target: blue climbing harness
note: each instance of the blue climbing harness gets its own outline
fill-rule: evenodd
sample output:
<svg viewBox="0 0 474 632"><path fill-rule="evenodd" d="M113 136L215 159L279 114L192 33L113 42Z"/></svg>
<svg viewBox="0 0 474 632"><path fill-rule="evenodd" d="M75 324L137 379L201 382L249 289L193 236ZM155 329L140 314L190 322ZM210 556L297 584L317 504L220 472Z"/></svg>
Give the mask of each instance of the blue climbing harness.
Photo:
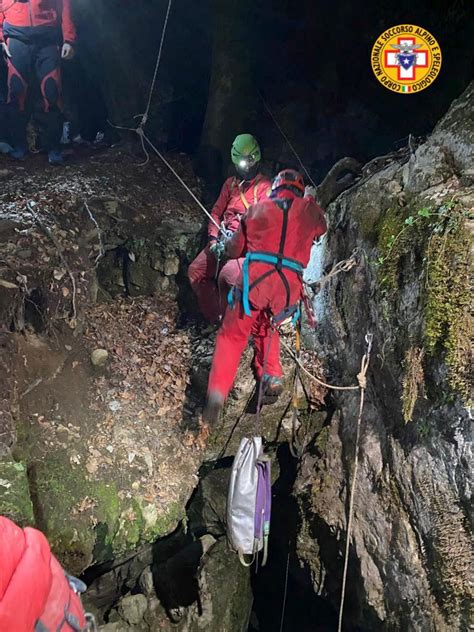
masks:
<svg viewBox="0 0 474 632"><path fill-rule="evenodd" d="M303 270L303 266L298 261L284 257L280 254L276 254L260 252L248 252L245 258L242 269L242 303L244 312L247 316L251 316L251 309L249 297L249 293L252 288L269 275L275 272L279 272L284 269L291 270L302 276ZM249 264L253 262L258 262L270 264L274 267L250 285L249 282Z"/></svg>
<svg viewBox="0 0 474 632"><path fill-rule="evenodd" d="M284 252L288 223L288 215L293 200L289 199L279 199L273 201L277 207L281 209L283 214L282 230L280 240L279 253L263 252L248 252L245 258L242 268L242 291L235 287L230 290L228 297L228 303L232 310L237 300L241 301L245 315L251 316L250 292L257 285L266 278L275 273L278 274L284 286L286 293L286 305L280 314L273 317L273 318L280 321L280 316L285 315L281 322L295 314L296 321L300 314L298 305L290 305L290 287L287 279L283 271L284 269L294 272L301 278L303 273L303 266L299 261L284 256ZM249 277L249 268L250 264L255 262L267 264L271 267L259 277L250 284Z"/></svg>

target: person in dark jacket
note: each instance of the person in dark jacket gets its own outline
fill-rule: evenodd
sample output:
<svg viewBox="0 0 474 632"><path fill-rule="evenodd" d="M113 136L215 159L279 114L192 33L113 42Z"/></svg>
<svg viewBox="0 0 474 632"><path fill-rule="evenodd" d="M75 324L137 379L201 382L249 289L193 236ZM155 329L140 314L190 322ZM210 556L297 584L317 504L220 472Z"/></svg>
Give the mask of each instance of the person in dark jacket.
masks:
<svg viewBox="0 0 474 632"><path fill-rule="evenodd" d="M45 131L45 144L50 164L61 164L60 140L62 133L61 74L60 59L69 60L73 58L76 33L71 15L70 0L0 0L0 40L8 65L8 101L12 110L11 135L13 150L10 155L16 159L24 158L28 149L26 135L27 116L25 110L27 93L33 71L39 83L43 102L43 120Z"/></svg>

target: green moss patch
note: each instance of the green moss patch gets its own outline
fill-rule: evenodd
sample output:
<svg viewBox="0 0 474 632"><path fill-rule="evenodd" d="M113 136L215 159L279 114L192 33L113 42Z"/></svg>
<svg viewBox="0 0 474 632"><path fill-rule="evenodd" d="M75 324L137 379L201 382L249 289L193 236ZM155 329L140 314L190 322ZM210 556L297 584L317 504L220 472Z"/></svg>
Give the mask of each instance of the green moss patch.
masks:
<svg viewBox="0 0 474 632"><path fill-rule="evenodd" d="M0 514L9 518L22 526L34 524L33 508L30 496L27 476L26 467L23 463L6 460L0 462Z"/></svg>
<svg viewBox="0 0 474 632"><path fill-rule="evenodd" d="M452 200L436 208L418 205L413 201L409 207L388 210L381 219L378 236L379 257L377 263L378 280L385 317L388 321L397 314L400 285L400 274L406 265L406 256L411 255L410 261L417 260L422 261L422 274L421 301L423 308L423 330L418 341L410 340L410 343L423 348L427 355L443 357L449 369L448 381L451 387L468 402L469 396L470 370L473 320L469 310L470 295L469 288L469 262L471 236L466 224L468 213ZM405 420L410 419L413 411L414 401L413 381L409 362L405 369L402 400ZM416 372L422 373L421 361Z"/></svg>
<svg viewBox="0 0 474 632"><path fill-rule="evenodd" d="M78 573L93 562L102 562L130 551L146 540L150 542L172 531L182 516L183 508L172 503L164 515L159 513L154 505L143 501L139 496L122 499L114 481L88 480L79 467L72 467L60 453L53 453L32 465L30 477L38 527L45 531L54 550L68 569Z"/></svg>
<svg viewBox="0 0 474 632"><path fill-rule="evenodd" d="M427 267L424 340L427 352L433 355L437 351L442 350L446 352L446 360L449 370L449 382L453 389L461 393L466 401L469 397L473 320L470 310L470 260L471 235L462 221L442 235L431 236L427 250Z"/></svg>

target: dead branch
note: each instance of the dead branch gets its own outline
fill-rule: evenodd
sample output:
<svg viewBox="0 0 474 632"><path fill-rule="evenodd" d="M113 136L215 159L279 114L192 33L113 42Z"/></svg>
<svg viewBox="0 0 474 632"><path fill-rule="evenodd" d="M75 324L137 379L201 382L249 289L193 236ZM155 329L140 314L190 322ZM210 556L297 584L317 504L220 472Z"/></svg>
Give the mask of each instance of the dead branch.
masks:
<svg viewBox="0 0 474 632"><path fill-rule="evenodd" d="M91 220L95 226L97 230L98 234L99 246L99 253L95 259L94 269L97 268L98 264L100 260L104 255L105 251L102 238L102 234L98 223L91 211L87 202L88 201L84 201L85 210L86 209Z"/></svg>

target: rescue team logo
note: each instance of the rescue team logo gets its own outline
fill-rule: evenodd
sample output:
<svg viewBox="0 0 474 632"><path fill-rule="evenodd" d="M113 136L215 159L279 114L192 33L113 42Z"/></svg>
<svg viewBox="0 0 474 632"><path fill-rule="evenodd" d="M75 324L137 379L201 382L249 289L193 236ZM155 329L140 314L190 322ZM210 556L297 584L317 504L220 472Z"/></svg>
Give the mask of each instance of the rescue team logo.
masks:
<svg viewBox="0 0 474 632"><path fill-rule="evenodd" d="M417 93L429 87L434 81L440 72L442 60L441 50L435 38L426 30L414 25L398 25L388 29L378 38L373 47L371 55L371 61L373 72L380 83L389 90L403 94Z"/></svg>

